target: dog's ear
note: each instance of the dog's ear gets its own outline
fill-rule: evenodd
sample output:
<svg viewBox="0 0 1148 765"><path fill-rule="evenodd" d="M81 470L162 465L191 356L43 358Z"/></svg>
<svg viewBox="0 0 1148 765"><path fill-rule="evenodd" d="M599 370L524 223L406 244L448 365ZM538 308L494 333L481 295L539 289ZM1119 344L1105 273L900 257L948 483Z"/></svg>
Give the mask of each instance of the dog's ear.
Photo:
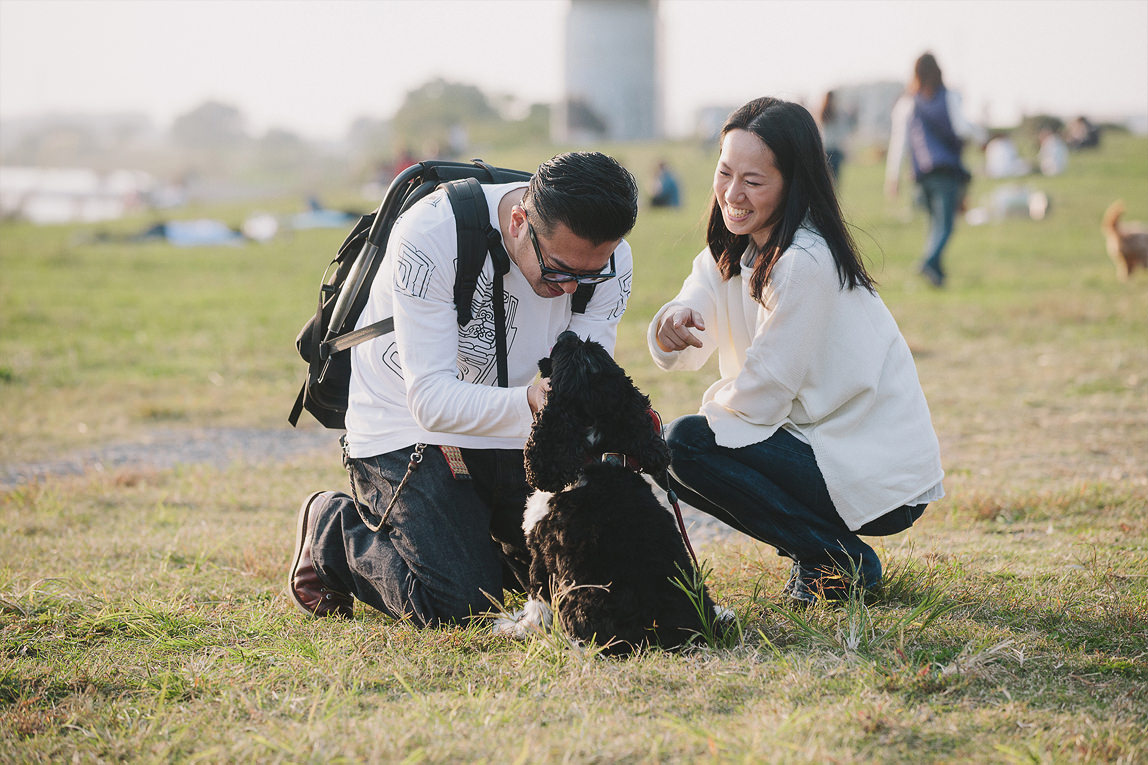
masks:
<svg viewBox="0 0 1148 765"><path fill-rule="evenodd" d="M651 415L651 406L648 397L639 391L628 376L620 371L615 375L611 375L608 387L597 391L599 399L610 403L609 410L603 414L610 425L604 439L610 450L623 452L637 459L643 471L653 475L661 475L669 465L669 452L659 428Z"/></svg>
<svg viewBox="0 0 1148 765"><path fill-rule="evenodd" d="M524 449L524 457L527 481L533 487L544 491L557 492L574 482L585 460L586 445L585 432L569 414L570 408L551 395L546 406L538 415Z"/></svg>
<svg viewBox="0 0 1148 765"><path fill-rule="evenodd" d="M670 452L666 443L660 432L658 432L651 423L650 427L651 437L638 451L637 458L643 470L653 476L660 476L666 472L670 462Z"/></svg>

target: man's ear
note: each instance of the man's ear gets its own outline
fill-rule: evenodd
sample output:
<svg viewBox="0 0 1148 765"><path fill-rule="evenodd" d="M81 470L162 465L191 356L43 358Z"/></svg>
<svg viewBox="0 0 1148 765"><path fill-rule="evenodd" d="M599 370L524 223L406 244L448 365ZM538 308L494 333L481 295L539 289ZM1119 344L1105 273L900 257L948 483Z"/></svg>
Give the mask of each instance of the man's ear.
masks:
<svg viewBox="0 0 1148 765"><path fill-rule="evenodd" d="M522 235L527 223L527 216L523 207L519 204L515 204L511 208L508 232L512 238L517 238Z"/></svg>

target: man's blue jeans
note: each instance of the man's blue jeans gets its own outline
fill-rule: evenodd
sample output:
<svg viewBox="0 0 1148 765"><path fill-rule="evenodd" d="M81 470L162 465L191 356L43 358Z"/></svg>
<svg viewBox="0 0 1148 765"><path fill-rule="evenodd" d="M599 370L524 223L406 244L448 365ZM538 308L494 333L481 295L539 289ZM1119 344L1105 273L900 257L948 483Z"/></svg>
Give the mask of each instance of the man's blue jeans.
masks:
<svg viewBox="0 0 1148 765"><path fill-rule="evenodd" d="M881 582L882 568L877 555L858 535L883 536L897 533L913 525L926 506L902 506L868 523L856 532L850 531L835 509L810 446L782 429L763 442L735 449L718 446L704 416L690 414L671 423L665 435L671 451L670 479L674 489L684 501L761 541L776 547L781 555L791 558L798 566L798 574L812 591L825 575L839 576L871 589Z"/></svg>
<svg viewBox="0 0 1148 765"><path fill-rule="evenodd" d="M964 183L963 179L955 172L944 170L939 170L923 175L919 181L930 220L928 235L921 264L922 268L931 268L944 280L945 272L942 263L942 254L952 234L958 207L961 201Z"/></svg>
<svg viewBox="0 0 1148 765"><path fill-rule="evenodd" d="M421 626L453 622L490 610L493 602L501 603L504 585L513 586L507 567L526 555L521 524L527 490L521 450L463 450L473 479L456 480L439 448L426 446L421 463L403 486L383 528L373 532L364 522L360 509L376 526L406 474L413 446L367 459L345 459L354 492L362 506L344 492L327 492L313 502L312 562L322 581L334 589L351 594L376 609L397 618L408 617Z"/></svg>

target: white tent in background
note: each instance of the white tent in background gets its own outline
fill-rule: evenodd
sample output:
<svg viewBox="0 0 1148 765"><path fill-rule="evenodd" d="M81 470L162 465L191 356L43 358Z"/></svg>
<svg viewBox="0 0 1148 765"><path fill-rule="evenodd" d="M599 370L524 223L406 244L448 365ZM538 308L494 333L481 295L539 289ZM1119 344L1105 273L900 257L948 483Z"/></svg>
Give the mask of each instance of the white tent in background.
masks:
<svg viewBox="0 0 1148 765"><path fill-rule="evenodd" d="M22 167L0 167L0 216L21 218L37 223L95 222L115 219L145 203L147 196L154 186L154 181L150 175L141 171L119 170L101 174L89 169Z"/></svg>

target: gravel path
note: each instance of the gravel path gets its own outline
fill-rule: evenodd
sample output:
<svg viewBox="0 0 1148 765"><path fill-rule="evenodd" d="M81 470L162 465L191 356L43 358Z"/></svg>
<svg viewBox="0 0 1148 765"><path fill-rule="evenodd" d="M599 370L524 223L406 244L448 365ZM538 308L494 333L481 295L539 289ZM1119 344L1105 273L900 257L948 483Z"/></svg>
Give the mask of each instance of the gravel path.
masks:
<svg viewBox="0 0 1148 765"><path fill-rule="evenodd" d="M273 462L311 453L325 453L337 461L339 431L242 429L233 428L153 429L145 439L74 452L57 459L37 462L0 464L0 489L8 489L33 481L43 481L54 476L79 475L89 471L110 471L127 468L168 469L181 464L208 464L222 468L237 462ZM692 546L698 548L715 539L725 537L732 533L728 526L682 502L681 509ZM655 491L665 503L665 493L655 487Z"/></svg>
<svg viewBox="0 0 1148 765"><path fill-rule="evenodd" d="M308 453L326 451L337 460L339 435L337 431L240 429L230 428L170 429L156 428L141 440L107 445L96 448L72 452L57 459L36 462L0 464L0 488L9 488L27 482L62 475L77 475L90 471L109 471L125 468L168 469L180 464L207 464L224 467L236 462L264 462L281 460Z"/></svg>

